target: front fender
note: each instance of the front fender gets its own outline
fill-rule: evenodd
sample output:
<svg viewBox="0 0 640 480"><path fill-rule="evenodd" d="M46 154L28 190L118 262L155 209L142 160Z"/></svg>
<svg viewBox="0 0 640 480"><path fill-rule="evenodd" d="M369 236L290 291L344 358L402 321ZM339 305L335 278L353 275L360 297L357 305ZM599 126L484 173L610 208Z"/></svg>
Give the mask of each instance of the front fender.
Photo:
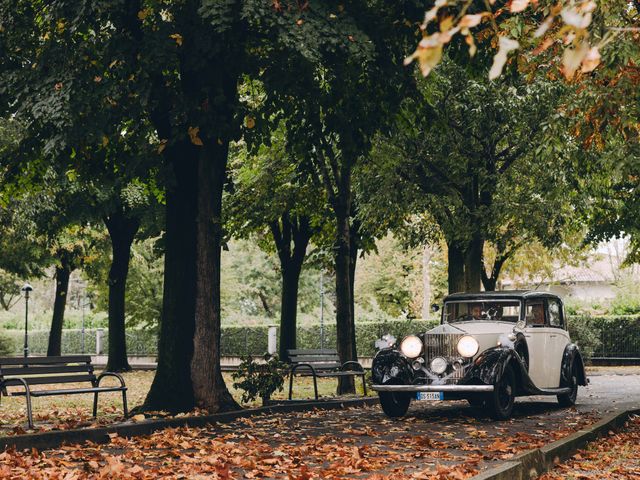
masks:
<svg viewBox="0 0 640 480"><path fill-rule="evenodd" d="M571 343L566 346L563 355L561 374L561 386L570 384L571 370L573 364L576 363L578 384L584 386L588 383L583 359L578 347L576 344Z"/></svg>
<svg viewBox="0 0 640 480"><path fill-rule="evenodd" d="M495 385L501 378L505 370L509 366L513 367L519 391L525 392L536 390L527 373L525 364L518 354L513 348L507 347L494 347L484 351L474 360L473 365L466 374L460 383L465 384L478 384Z"/></svg>
<svg viewBox="0 0 640 480"><path fill-rule="evenodd" d="M372 380L374 384L383 385L392 384L409 385L413 384L413 370L407 359L400 352L393 348L386 348L379 351L374 358L372 364Z"/></svg>

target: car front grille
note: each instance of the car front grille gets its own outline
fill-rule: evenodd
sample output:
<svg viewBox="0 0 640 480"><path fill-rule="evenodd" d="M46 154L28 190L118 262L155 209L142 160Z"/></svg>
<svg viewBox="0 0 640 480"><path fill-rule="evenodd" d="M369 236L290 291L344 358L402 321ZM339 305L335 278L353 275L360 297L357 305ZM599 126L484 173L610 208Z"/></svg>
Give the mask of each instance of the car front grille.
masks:
<svg viewBox="0 0 640 480"><path fill-rule="evenodd" d="M455 334L442 333L438 334L424 334L424 359L428 369L431 361L436 357L443 357L448 360L449 366L442 378L442 383L455 383L463 377L465 372L464 367L456 370L452 367L453 360L461 358L456 348L459 341L465 334Z"/></svg>
<svg viewBox="0 0 640 480"><path fill-rule="evenodd" d="M425 334L424 338L425 352L425 359L428 363L434 358L440 356L448 359L460 357L457 351L458 341L462 338L463 334Z"/></svg>

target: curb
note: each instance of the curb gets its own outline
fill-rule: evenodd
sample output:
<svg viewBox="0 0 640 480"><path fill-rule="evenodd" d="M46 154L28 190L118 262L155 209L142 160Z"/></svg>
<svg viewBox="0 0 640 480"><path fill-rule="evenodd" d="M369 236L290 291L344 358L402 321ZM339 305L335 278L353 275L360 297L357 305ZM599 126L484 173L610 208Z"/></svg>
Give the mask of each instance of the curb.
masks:
<svg viewBox="0 0 640 480"><path fill-rule="evenodd" d="M588 443L622 426L630 416L640 414L640 409L633 408L612 413L590 426L561 439L539 448L527 451L517 455L512 459L473 477L469 480L528 480L536 478L573 454Z"/></svg>
<svg viewBox="0 0 640 480"><path fill-rule="evenodd" d="M321 410L333 410L373 405L379 402L378 397L366 397L357 399L318 401L270 406L251 409L233 411L203 416L180 417L167 419L147 420L136 423L123 423L101 428L52 431L40 433L0 437L0 450L3 451L8 448L19 450L35 448L41 450L58 448L64 444L81 443L88 441L96 443L109 443L111 433L123 437L132 437L150 434L156 431L168 428L187 427L201 427L216 423L227 423L240 418L245 418L264 414L304 412L316 409Z"/></svg>

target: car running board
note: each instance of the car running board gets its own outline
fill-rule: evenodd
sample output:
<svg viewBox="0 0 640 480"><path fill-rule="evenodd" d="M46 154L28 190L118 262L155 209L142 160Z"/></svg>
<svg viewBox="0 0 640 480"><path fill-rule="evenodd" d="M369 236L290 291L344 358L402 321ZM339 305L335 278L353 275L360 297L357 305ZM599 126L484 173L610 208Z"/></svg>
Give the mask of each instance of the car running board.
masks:
<svg viewBox="0 0 640 480"><path fill-rule="evenodd" d="M565 394L570 393L572 389L569 387L561 387L557 388L537 388L538 391L539 389L540 394L553 395Z"/></svg>

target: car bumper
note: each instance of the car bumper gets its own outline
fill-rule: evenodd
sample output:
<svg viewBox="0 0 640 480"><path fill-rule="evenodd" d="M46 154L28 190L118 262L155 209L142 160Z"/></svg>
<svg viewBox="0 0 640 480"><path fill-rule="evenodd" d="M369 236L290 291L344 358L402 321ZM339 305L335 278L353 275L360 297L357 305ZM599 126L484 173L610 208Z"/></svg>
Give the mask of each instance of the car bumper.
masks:
<svg viewBox="0 0 640 480"><path fill-rule="evenodd" d="M473 393L482 392L490 392L494 391L494 385L373 385L372 390L380 392L469 392Z"/></svg>

